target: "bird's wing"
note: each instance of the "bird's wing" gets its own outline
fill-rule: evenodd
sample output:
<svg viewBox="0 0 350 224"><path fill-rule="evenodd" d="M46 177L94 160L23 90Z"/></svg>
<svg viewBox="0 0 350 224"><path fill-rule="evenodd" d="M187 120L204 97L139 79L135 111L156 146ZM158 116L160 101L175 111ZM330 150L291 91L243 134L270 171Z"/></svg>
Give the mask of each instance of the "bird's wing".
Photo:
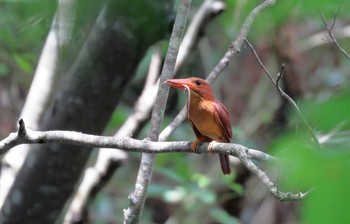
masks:
<svg viewBox="0 0 350 224"><path fill-rule="evenodd" d="M226 141L229 142L231 141L232 135L231 125L230 116L226 108L220 101L216 100L215 101L213 104L214 110L214 116L217 122L224 131L224 134L223 132Z"/></svg>
<svg viewBox="0 0 350 224"><path fill-rule="evenodd" d="M202 135L198 130L192 121L188 118L189 123L190 123L193 130L197 138L198 139L199 139L203 136Z"/></svg>

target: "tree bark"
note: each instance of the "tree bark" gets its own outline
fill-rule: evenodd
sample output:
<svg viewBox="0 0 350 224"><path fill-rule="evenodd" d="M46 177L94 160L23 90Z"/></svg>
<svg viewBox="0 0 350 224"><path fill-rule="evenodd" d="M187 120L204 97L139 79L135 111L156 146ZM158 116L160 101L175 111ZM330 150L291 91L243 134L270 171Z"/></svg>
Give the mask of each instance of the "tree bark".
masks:
<svg viewBox="0 0 350 224"><path fill-rule="evenodd" d="M39 127L40 130L52 130L56 129L82 131L93 134L100 134L103 130L117 104L126 85L133 75L138 63L149 45L165 36L167 29L167 22L164 18L169 17L168 13L169 3L165 2L155 4L150 0L139 1L132 3L126 0L111 1L106 3L86 40L75 61L60 81L54 98ZM71 195L89 157L91 150L77 146L55 144L33 145L8 195L0 214L0 223L54 223L59 216L65 204Z"/></svg>

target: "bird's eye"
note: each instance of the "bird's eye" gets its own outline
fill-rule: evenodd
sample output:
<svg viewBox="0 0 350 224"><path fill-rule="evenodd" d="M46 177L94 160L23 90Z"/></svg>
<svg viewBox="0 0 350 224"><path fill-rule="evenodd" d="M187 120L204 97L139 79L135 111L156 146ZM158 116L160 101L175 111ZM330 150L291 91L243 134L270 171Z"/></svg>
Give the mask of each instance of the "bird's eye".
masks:
<svg viewBox="0 0 350 224"><path fill-rule="evenodd" d="M202 84L200 80L196 80L195 83L198 87L199 86Z"/></svg>

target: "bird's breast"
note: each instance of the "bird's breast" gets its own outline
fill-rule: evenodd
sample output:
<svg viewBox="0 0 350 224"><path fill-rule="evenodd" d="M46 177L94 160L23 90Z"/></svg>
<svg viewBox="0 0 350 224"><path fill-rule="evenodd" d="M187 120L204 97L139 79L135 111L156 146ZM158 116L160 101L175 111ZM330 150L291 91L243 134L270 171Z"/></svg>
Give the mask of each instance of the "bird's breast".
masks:
<svg viewBox="0 0 350 224"><path fill-rule="evenodd" d="M212 104L214 102L203 100L198 100L191 98L191 100L189 105L188 106L188 116L191 121L200 133L201 135L206 136L213 140L222 140L223 138L222 130L221 130L220 126L215 118L214 112L214 108ZM192 100L195 102L191 102Z"/></svg>

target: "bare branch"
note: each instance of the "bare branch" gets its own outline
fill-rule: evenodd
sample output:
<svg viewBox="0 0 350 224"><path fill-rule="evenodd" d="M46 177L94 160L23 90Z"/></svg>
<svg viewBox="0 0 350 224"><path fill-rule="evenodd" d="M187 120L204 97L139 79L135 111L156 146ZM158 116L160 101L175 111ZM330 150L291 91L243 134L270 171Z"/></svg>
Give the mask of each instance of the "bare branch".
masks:
<svg viewBox="0 0 350 224"><path fill-rule="evenodd" d="M191 0L181 0L177 13L170 40L168 49L160 77L159 86L151 117L151 126L148 133L147 138L153 141L157 141L159 137L160 129L164 114L167 98L168 98L169 88L164 82L173 77L175 68L176 60L186 24L191 3ZM142 214L147 191L152 175L156 158L156 154L143 153L142 156L140 166L135 185L135 190L129 194L130 204L129 208L123 210L124 214L124 224L134 223L138 223Z"/></svg>
<svg viewBox="0 0 350 224"><path fill-rule="evenodd" d="M327 30L330 40L341 52L344 55L349 59L350 59L350 55L346 50L341 47L334 35L332 30L333 30L336 20L337 16L339 12L340 8L338 8L338 10L335 14L333 18L333 22L332 23L329 27L324 16L320 11L320 13L322 20Z"/></svg>
<svg viewBox="0 0 350 224"><path fill-rule="evenodd" d="M33 144L56 143L72 144L76 145L92 147L117 148L125 151L136 152L144 152L152 154L165 153L182 152L193 153L191 146L191 142L182 141L174 142L154 142L147 139L139 140L127 137L122 138L84 134L79 132L69 131L34 131L25 127L23 120L20 120L19 125L19 131L15 133L12 133L6 138L0 142L0 152L2 154L14 146L22 144ZM200 144L195 153L225 153L239 158L247 169L258 177L263 184L267 187L273 196L280 200L299 200L304 198L308 193L300 193L296 194L287 192L287 193L279 191L266 174L254 164L252 160L265 161L276 161L277 158L261 151L249 148L239 144L229 143L219 143L215 142L211 144L212 147L209 151L208 147L209 143Z"/></svg>
<svg viewBox="0 0 350 224"><path fill-rule="evenodd" d="M340 11L340 7L338 7L337 12L334 14L332 24L329 29L332 30L334 28L336 21L336 19ZM325 23L325 20L324 21Z"/></svg>
<svg viewBox="0 0 350 224"><path fill-rule="evenodd" d="M273 84L284 99L288 101L301 119L304 125L307 129L309 133L314 141L316 146L320 149L320 143L313 130L306 120L306 119L293 99L287 94L279 87L279 82L283 75L284 69L284 65L281 66L281 68L280 72L277 76L276 82L273 78L259 57L253 46L251 44L247 39L244 39L244 40L254 54L258 62L265 72Z"/></svg>
<svg viewBox="0 0 350 224"><path fill-rule="evenodd" d="M59 143L91 147L98 147L118 149L130 152L143 152L155 154L159 153L180 152L194 153L190 146L191 142L184 141L170 142L159 142L151 141L147 139L139 140L127 137L102 136L86 134L80 132L70 131L35 131L25 127L22 118L19 122L19 128L18 132L14 132L0 142L0 155L2 155L10 149L18 145L25 144L36 144ZM238 157L240 152L243 152L249 156L249 158L261 161L273 161L277 159L275 157L260 151L253 149L251 149L239 144L229 143L212 143L213 147L210 151L216 153L216 152L225 153ZM208 148L208 143L201 144L196 153L209 153Z"/></svg>
<svg viewBox="0 0 350 224"><path fill-rule="evenodd" d="M320 46L326 44L325 40L326 38L329 42L329 38L328 31L324 30L311 35L305 39L299 42L299 46L301 53L306 52L312 49ZM338 28L331 33L334 33L332 34L337 36L337 39L346 39L350 37L350 27L349 25L345 25L343 26Z"/></svg>
<svg viewBox="0 0 350 224"><path fill-rule="evenodd" d="M276 84L277 88L280 89L280 83L279 85L280 81L281 79L282 81L284 74L285 65L282 63L280 71L277 75Z"/></svg>

